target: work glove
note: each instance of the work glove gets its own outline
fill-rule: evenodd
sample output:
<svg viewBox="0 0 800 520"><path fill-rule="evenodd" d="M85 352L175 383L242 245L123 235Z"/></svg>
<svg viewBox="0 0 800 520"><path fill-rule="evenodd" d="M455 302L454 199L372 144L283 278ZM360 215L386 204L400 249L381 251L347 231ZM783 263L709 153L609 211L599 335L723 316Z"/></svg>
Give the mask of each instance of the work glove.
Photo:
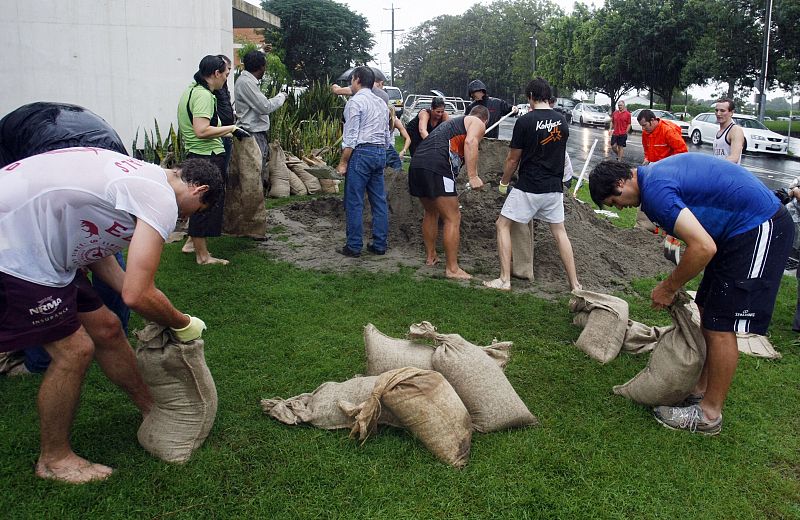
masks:
<svg viewBox="0 0 800 520"><path fill-rule="evenodd" d="M498 190L500 194L505 195L508 193L509 184L504 184L501 182L500 182Z"/></svg>
<svg viewBox="0 0 800 520"><path fill-rule="evenodd" d="M207 328L205 323L201 319L185 314L190 319L190 323L186 327L178 329L172 327L171 329L178 340L182 342L189 342L200 338L203 331Z"/></svg>
<svg viewBox="0 0 800 520"><path fill-rule="evenodd" d="M251 134L244 130L236 126L232 132L233 136L240 140L251 137Z"/></svg>

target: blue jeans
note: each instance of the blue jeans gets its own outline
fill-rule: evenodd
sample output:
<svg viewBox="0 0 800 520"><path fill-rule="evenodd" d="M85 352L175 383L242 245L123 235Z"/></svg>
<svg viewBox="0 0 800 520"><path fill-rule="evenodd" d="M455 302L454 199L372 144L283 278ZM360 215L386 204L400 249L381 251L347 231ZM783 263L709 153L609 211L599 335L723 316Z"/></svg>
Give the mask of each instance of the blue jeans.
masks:
<svg viewBox="0 0 800 520"><path fill-rule="evenodd" d="M402 161L399 155L394 146L391 146L386 149L386 167L390 167L396 170L402 170Z"/></svg>
<svg viewBox="0 0 800 520"><path fill-rule="evenodd" d="M124 302L120 294L115 291L98 277L93 277L92 285L106 306L119 317L126 336L128 333L128 324L130 316L130 309ZM47 369L52 359L42 345L35 345L24 350L24 363L29 372L36 373L42 373ZM124 270L127 267L123 257L118 251L115 256L119 264Z"/></svg>
<svg viewBox="0 0 800 520"><path fill-rule="evenodd" d="M346 178L344 200L346 219L346 233L347 237L346 246L352 251L361 252L363 244L363 211L365 190L368 195L372 213L372 220L373 246L376 250L383 251L387 249L388 225L388 209L384 185L384 170L386 162L386 149L380 146L362 146L354 149L348 163Z"/></svg>

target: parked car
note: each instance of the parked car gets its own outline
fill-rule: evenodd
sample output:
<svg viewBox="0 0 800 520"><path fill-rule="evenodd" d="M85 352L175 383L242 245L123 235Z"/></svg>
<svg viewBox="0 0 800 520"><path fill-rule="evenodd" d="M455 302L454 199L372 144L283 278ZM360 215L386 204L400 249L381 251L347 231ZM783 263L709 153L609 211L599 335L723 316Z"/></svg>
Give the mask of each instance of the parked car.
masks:
<svg viewBox="0 0 800 520"><path fill-rule="evenodd" d="M530 105L527 103L523 103L521 104L517 104L518 111L516 115L518 117L522 116L526 114L530 111Z"/></svg>
<svg viewBox="0 0 800 520"><path fill-rule="evenodd" d="M431 102L434 96L410 96L406 101L405 109L401 121L404 126L418 114L420 110L431 108ZM456 103L445 99L445 112L452 116L459 115L463 115L463 108L459 111Z"/></svg>
<svg viewBox="0 0 800 520"><path fill-rule="evenodd" d="M680 127L682 137L689 137L690 133L689 131L690 123L689 121L682 121L672 113L664 110L652 109L653 113L660 119L665 119L674 123ZM638 109L631 114L631 127L630 132L642 132L642 128L638 120L638 116L643 109Z"/></svg>
<svg viewBox="0 0 800 520"><path fill-rule="evenodd" d="M681 121L690 122L693 117L690 113L686 112L675 112L673 115L679 120Z"/></svg>
<svg viewBox="0 0 800 520"><path fill-rule="evenodd" d="M777 119L777 121L789 121L790 119L789 117L785 116L779 116L775 119Z"/></svg>
<svg viewBox="0 0 800 520"><path fill-rule="evenodd" d="M553 107L554 110L564 115L567 124L570 124L572 120L572 113L575 106L576 102L570 99L558 97Z"/></svg>
<svg viewBox="0 0 800 520"><path fill-rule="evenodd" d="M580 102L572 109L571 122L576 122L581 126L585 125L594 126L602 126L609 130L611 123L611 118L608 112L599 105Z"/></svg>
<svg viewBox="0 0 800 520"><path fill-rule="evenodd" d="M396 117L401 118L403 114L404 109L402 92L399 88L391 86L384 86L384 90L389 96L389 101L391 105L395 107L395 113Z"/></svg>
<svg viewBox="0 0 800 520"><path fill-rule="evenodd" d="M750 152L762 152L776 154L787 154L788 138L770 130L753 116L741 115L734 115L733 119L742 129L745 137L744 150ZM690 126L691 142L698 147L703 143L713 143L719 128L715 113L701 113L693 119Z"/></svg>

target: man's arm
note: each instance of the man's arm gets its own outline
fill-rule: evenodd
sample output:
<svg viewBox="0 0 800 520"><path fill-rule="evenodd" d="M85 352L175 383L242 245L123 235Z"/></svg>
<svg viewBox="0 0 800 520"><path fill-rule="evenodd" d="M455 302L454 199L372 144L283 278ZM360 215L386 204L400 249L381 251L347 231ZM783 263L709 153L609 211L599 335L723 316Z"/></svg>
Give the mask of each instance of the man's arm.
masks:
<svg viewBox="0 0 800 520"><path fill-rule="evenodd" d="M152 227L142 220L138 219L128 251L127 266L121 292L124 302L144 318L175 329L181 329L190 324L190 318L176 309L162 292L155 287L154 282L155 275L159 265L164 242L160 234Z"/></svg>
<svg viewBox="0 0 800 520"><path fill-rule="evenodd" d="M485 126L481 120L473 116L465 118L466 135L464 149L467 172L470 186L474 189L478 189L483 185L483 181L479 178L477 169L479 144L485 133Z"/></svg>
<svg viewBox="0 0 800 520"><path fill-rule="evenodd" d="M642 130L642 144L644 155L644 160L641 164L646 165L651 162L651 156L650 158L651 153L650 140L651 137L646 131Z"/></svg>
<svg viewBox="0 0 800 520"><path fill-rule="evenodd" d="M517 170L522 154L522 149L514 148L510 148L504 163L503 172L501 183L503 185L508 185L513 174Z"/></svg>
<svg viewBox="0 0 800 520"><path fill-rule="evenodd" d="M286 94L280 91L274 98L267 98L265 94L259 89L258 84L251 80L249 81L240 81L236 83L235 88L237 92L237 103L241 102L249 107L258 114L263 115L267 115L273 112L282 106L286 99Z"/></svg>
<svg viewBox="0 0 800 520"><path fill-rule="evenodd" d="M689 152L687 146L681 134L680 127L676 125L672 125L671 131L667 133L667 142L670 148L673 152L673 154L685 153Z"/></svg>
<svg viewBox="0 0 800 520"><path fill-rule="evenodd" d="M125 273L113 254L104 258L87 266L93 274L101 279L116 292L121 294L123 287Z"/></svg>
<svg viewBox="0 0 800 520"><path fill-rule="evenodd" d="M744 134L742 128L735 124L729 131L729 135L731 146L731 152L725 159L737 164L740 160L744 145Z"/></svg>
<svg viewBox="0 0 800 520"><path fill-rule="evenodd" d="M353 150L357 144L358 135L360 126L361 114L356 98L352 98L345 106L344 112L345 122L343 127L342 154L339 163L336 168L338 173L342 174L346 173L348 163Z"/></svg>
<svg viewBox="0 0 800 520"><path fill-rule="evenodd" d="M334 94L338 95L351 96L352 94L352 90L350 86L342 87L338 85L334 84L331 85L331 90Z"/></svg>
<svg viewBox="0 0 800 520"><path fill-rule="evenodd" d="M684 208L679 214L674 229L675 235L683 240L686 244L686 250L681 257L680 262L668 277L654 288L651 294L653 308L662 308L671 304L677 291L686 283L699 274L712 259L717 250L715 242L688 208Z"/></svg>

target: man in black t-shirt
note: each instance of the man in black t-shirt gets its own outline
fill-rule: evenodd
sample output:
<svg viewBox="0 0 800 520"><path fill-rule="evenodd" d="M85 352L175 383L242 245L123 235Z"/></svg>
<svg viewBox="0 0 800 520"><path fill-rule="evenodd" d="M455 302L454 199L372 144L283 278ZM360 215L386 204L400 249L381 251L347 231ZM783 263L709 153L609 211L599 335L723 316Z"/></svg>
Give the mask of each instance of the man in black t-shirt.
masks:
<svg viewBox="0 0 800 520"><path fill-rule="evenodd" d="M551 95L551 89L547 81L537 77L526 86L526 93L532 109L515 124L500 186L500 193L507 193L509 182L515 170L519 167L519 180L508 195L496 224L498 248L501 267L500 278L484 283L487 287L507 291L511 289L511 221L526 224L533 218L547 222L553 235L572 290L581 288L577 278L572 248L564 224L563 189L562 183L567 139L569 135L569 128L561 114L551 109L548 102Z"/></svg>

